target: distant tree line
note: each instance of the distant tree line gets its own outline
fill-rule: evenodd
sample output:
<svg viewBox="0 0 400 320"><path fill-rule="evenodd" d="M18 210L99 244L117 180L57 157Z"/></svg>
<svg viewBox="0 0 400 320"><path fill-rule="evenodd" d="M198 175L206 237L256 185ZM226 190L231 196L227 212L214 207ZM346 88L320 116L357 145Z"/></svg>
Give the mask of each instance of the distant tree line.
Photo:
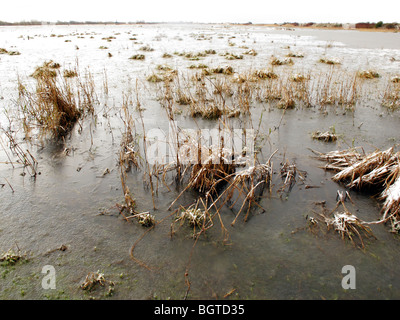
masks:
<svg viewBox="0 0 400 320"><path fill-rule="evenodd" d="M328 28L342 28L352 24L332 23L320 23L310 22L306 23L290 22L285 22L279 25L288 26L296 26L307 27ZM374 29L372 28L381 29L400 29L400 24L396 22L390 23L385 23L382 21L380 21L376 23L374 21L373 23L367 22L359 22L352 25L356 28L365 28Z"/></svg>

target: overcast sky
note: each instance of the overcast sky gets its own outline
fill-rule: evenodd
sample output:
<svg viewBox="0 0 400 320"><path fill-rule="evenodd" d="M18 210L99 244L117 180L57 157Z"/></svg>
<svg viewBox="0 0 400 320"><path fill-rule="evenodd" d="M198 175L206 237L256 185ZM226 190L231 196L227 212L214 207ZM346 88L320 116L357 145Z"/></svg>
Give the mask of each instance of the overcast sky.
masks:
<svg viewBox="0 0 400 320"><path fill-rule="evenodd" d="M24 20L65 21L73 20L80 21L136 21L143 20L147 22L176 22L181 21L190 22L246 22L250 21L254 23L302 22L376 22L381 20L385 22L400 22L400 0L355 0L334 0L330 1L306 0L204 0L191 1L187 0L99 0L6 0L1 2L0 11L0 20L12 22Z"/></svg>

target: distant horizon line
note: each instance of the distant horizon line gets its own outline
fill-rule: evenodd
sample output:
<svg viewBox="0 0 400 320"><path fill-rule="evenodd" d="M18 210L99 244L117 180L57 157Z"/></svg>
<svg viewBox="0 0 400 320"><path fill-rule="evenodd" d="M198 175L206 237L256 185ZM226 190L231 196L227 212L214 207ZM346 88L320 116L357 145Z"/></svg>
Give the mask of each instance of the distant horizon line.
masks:
<svg viewBox="0 0 400 320"><path fill-rule="evenodd" d="M314 22L316 21L298 22L294 21L290 22L289 21L283 22L254 22L254 23L250 21L246 22L231 22L227 21L223 22L211 22L189 21L147 21L143 20L131 21L110 21L96 21L90 20L84 21L70 20L68 21L64 20L50 21L42 20L33 19L29 20L23 20L15 22L4 21L0 20L0 26L7 26L30 25L72 25L95 24L106 24L104 25L112 24L116 25L117 24L185 24L227 24L250 25L294 25L303 26L308 24L319 25L338 25L361 24L361 23L366 24L375 25L380 23L381 26L388 25L399 25L399 22L388 22L384 23L383 21L371 22L362 21L352 22Z"/></svg>

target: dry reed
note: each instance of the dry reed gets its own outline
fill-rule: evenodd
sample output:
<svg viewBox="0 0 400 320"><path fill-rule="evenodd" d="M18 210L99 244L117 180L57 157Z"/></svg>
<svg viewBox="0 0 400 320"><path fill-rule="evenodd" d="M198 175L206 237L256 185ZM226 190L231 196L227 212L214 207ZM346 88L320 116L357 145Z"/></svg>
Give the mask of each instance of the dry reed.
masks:
<svg viewBox="0 0 400 320"><path fill-rule="evenodd" d="M398 222L399 220L400 181L399 183L400 161L400 152L395 153L393 147L384 151L377 150L369 154L360 154L357 150L353 149L346 150L339 152L335 151L327 154L320 154L319 159L329 162L325 168L338 172L331 178L337 182L345 182L347 187L362 190L374 190L380 194L380 199L384 200L382 211L382 218L380 222L385 222L390 220L392 225L392 230L397 232L400 230Z"/></svg>

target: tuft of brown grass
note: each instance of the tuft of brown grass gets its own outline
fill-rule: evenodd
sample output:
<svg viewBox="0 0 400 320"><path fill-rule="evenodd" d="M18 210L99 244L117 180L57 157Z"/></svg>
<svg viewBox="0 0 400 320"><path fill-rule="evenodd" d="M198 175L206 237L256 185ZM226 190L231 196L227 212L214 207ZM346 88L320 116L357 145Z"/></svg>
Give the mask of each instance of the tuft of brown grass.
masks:
<svg viewBox="0 0 400 320"><path fill-rule="evenodd" d="M17 250L16 252L11 248L0 257L0 261L3 265L7 266L14 265L20 261L28 259L26 258L26 254L23 254L19 248L17 246Z"/></svg>
<svg viewBox="0 0 400 320"><path fill-rule="evenodd" d="M299 58L303 58L304 56L304 54L302 53L298 53L290 52L285 56L288 57Z"/></svg>
<svg viewBox="0 0 400 320"><path fill-rule="evenodd" d="M376 71L370 70L362 70L364 71L359 71L357 74L358 77L362 79L373 79L378 78L381 76Z"/></svg>
<svg viewBox="0 0 400 320"><path fill-rule="evenodd" d="M34 72L31 76L35 78L36 79L42 78L55 77L57 76L57 72L56 69L60 68L60 64L52 61L51 59L50 61L43 62L43 65L36 68Z"/></svg>
<svg viewBox="0 0 400 320"><path fill-rule="evenodd" d="M335 58L330 58L324 57L317 60L321 63L322 63L330 65L337 65L342 63L337 59Z"/></svg>
<svg viewBox="0 0 400 320"><path fill-rule="evenodd" d="M270 64L274 66L289 65L293 65L294 63L292 59L290 58L285 58L282 60L274 56L272 56L270 60Z"/></svg>
<svg viewBox="0 0 400 320"><path fill-rule="evenodd" d="M73 70L64 70L63 75L65 78L69 78L76 77L78 76L77 72Z"/></svg>
<svg viewBox="0 0 400 320"><path fill-rule="evenodd" d="M58 77L58 74L54 69L61 66L51 61L46 63L41 67L37 68L34 74L36 81L36 88L33 90L28 90L19 78L18 83L19 96L18 103L25 131L29 132L31 127L37 127L42 135L49 133L56 138L60 138L69 133L79 119L86 112L93 112L95 101L97 101L94 85L94 81L92 76L89 71L83 79L76 70L69 72L68 70L68 75L72 76L72 72L76 74L74 82L67 77Z"/></svg>
<svg viewBox="0 0 400 320"><path fill-rule="evenodd" d="M51 75L44 73L37 78L36 92L29 92L20 83L19 100L20 108L23 114L25 126L28 126L32 119L35 124L45 131L49 131L55 137L60 137L65 135L70 131L81 115L81 111L77 107L72 88L66 82L62 85L58 84L56 79Z"/></svg>
<svg viewBox="0 0 400 320"><path fill-rule="evenodd" d="M318 131L316 131L312 133L312 138L317 140L321 140L327 142L333 142L337 140L337 136L335 133L328 131L324 132Z"/></svg>
<svg viewBox="0 0 400 320"><path fill-rule="evenodd" d="M136 54L132 56L128 59L133 60L143 60L145 59L145 55L141 54Z"/></svg>

